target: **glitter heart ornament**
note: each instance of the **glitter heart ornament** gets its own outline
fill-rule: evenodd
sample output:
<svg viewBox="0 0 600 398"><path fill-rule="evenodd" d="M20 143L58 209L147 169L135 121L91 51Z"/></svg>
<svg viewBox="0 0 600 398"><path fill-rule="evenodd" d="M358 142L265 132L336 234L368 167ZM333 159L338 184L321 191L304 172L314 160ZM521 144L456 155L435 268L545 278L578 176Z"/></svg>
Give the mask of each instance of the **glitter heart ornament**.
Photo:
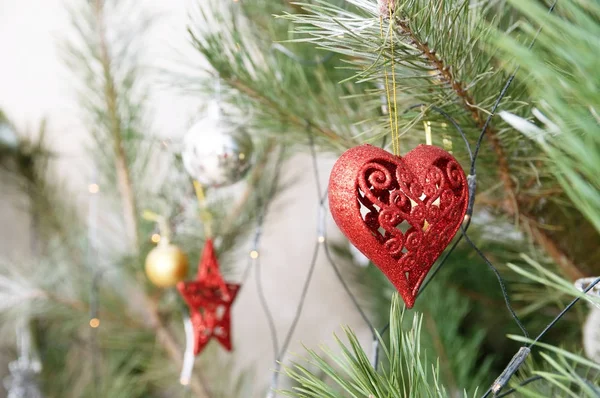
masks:
<svg viewBox="0 0 600 398"><path fill-rule="evenodd" d="M336 162L331 172L328 191L330 210L337 225L353 244L380 269L398 290L408 308L412 308L420 286L431 268L455 235L464 219L468 202L468 186L464 172L454 157L443 149L429 145L420 145L402 157L394 155L382 149L369 145L363 145L347 150Z"/></svg>

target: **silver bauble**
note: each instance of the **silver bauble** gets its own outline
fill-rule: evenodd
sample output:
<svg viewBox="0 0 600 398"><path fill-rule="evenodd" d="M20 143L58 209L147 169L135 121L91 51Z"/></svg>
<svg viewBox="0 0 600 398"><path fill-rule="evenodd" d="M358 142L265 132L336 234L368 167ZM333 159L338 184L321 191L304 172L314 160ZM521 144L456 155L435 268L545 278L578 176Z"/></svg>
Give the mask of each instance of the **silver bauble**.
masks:
<svg viewBox="0 0 600 398"><path fill-rule="evenodd" d="M4 146L11 149L16 149L19 145L19 140L15 132L11 126L0 118L0 147Z"/></svg>
<svg viewBox="0 0 600 398"><path fill-rule="evenodd" d="M213 187L220 187L232 184L241 180L251 167L253 145L249 134L241 128L233 125L228 125L220 116L213 116L196 123L189 131L184 138L183 161L185 167L190 176L204 186Z"/></svg>
<svg viewBox="0 0 600 398"><path fill-rule="evenodd" d="M40 390L37 382L37 378L39 371L34 365L24 358L20 358L17 360L10 363L9 364L10 377L7 377L4 384L7 389L7 398L43 398L43 395Z"/></svg>
<svg viewBox="0 0 600 398"><path fill-rule="evenodd" d="M600 282L587 292L586 295L590 297L592 301L589 302L591 310L582 329L583 341L583 346L587 357L600 364L600 299ZM574 284L576 288L582 292L588 288L598 277L589 277L576 280Z"/></svg>

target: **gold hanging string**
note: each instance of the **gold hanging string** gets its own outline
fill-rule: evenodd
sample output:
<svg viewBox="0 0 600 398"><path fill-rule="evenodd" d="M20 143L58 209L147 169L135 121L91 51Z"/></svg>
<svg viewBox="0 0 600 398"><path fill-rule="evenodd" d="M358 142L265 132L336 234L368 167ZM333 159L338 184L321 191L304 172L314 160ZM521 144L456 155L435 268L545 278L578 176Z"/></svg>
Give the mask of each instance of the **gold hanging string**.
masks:
<svg viewBox="0 0 600 398"><path fill-rule="evenodd" d="M432 145L432 139L431 126L431 122L429 121L424 121L423 124L424 125L425 135L426 145Z"/></svg>
<svg viewBox="0 0 600 398"><path fill-rule="evenodd" d="M399 155L400 151L400 143L397 104L395 69L394 41L393 32L393 16L394 10L393 3L391 0L388 4L389 18L390 23L388 32L390 40L391 58L391 81L392 87L390 90L390 80L388 76L388 71L386 66L383 67L384 73L386 95L389 120L392 139L392 151L394 155ZM384 46L385 44L385 38L383 28L383 15L380 15L380 34Z"/></svg>
<svg viewBox="0 0 600 398"><path fill-rule="evenodd" d="M392 79L393 101L393 111L394 115L395 125L392 131L392 140L395 141L395 150L394 154L399 156L400 152L400 142L398 122L397 99L396 90L395 67L394 41L393 30L393 25L394 21L393 16L394 11L393 7L395 3L394 1L389 1L389 13L390 29L389 33L391 49L391 69Z"/></svg>
<svg viewBox="0 0 600 398"><path fill-rule="evenodd" d="M167 219L163 216L149 210L143 210L142 217L147 220L157 223L159 231L159 240L154 241L162 245L170 243L171 237L171 231Z"/></svg>
<svg viewBox="0 0 600 398"><path fill-rule="evenodd" d="M212 237L212 216L208 210L206 203L206 199L203 187L198 181L194 180L193 182L200 209L200 217L203 223L204 227L205 234L205 238L208 239Z"/></svg>
<svg viewBox="0 0 600 398"><path fill-rule="evenodd" d="M393 121L391 95L389 88L389 81L387 69L384 62L383 70L384 70L385 89L386 93L387 105L387 111L389 118L390 129L392 136L392 153L397 154L396 142L394 139L394 121ZM381 39L384 40L383 25L383 16L380 16L380 31Z"/></svg>

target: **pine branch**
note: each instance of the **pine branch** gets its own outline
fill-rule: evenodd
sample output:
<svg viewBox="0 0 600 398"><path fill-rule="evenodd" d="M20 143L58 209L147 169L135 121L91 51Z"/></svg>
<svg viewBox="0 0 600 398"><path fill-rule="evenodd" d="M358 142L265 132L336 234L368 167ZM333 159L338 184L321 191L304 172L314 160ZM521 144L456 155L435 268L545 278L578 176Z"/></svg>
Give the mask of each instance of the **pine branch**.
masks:
<svg viewBox="0 0 600 398"><path fill-rule="evenodd" d="M486 128L485 135L491 146L496 156L497 170L505 191L507 195L499 206L494 206L509 216L518 219L524 224L524 228L538 245L542 247L554 260L561 268L566 275L575 280L584 276L583 272L576 266L549 235L535 224L531 222L532 216L526 212L520 211L520 202L530 200L526 196L517 194L517 190L507 156L499 138L497 130L490 123ZM428 43L422 40L403 19L397 16L394 23L400 28L398 34L409 38L409 42L419 50L424 58L438 73L440 77L454 92L461 102L462 106L468 111L475 125L480 129L484 127L486 118L482 116L482 108L470 92L455 77L452 71L454 67L446 62L434 51L429 48Z"/></svg>
<svg viewBox="0 0 600 398"><path fill-rule="evenodd" d="M463 84L456 79L452 71L454 66L444 62L436 52L430 49L428 43L421 40L417 34L412 30L408 24L399 17L395 18L396 25L400 27L400 35L408 37L410 44L414 45L437 72L441 78L455 93L461 102L463 107L468 111L476 126L481 130L485 125L485 118L481 114L481 109L475 99L467 89L465 89ZM496 155L498 166L498 172L505 190L509 197L505 201L503 208L512 215L519 214L516 196L515 186L511 176L508 159L497 135L497 131L490 125L486 126L485 135Z"/></svg>
<svg viewBox="0 0 600 398"><path fill-rule="evenodd" d="M119 32L120 27L111 20L110 33L107 21L109 10L107 0L95 0L80 13L73 14L73 23L85 44L70 43L68 60L73 70L81 75L84 88L81 101L94 123L94 136L100 152L104 151L99 158L100 162L112 163L112 168L98 170L110 181L116 176L116 184L121 199L126 233L135 258L126 260L130 264L141 263L136 189L141 189L140 184L134 184L133 177L138 182L143 178L149 152L140 153L144 149L140 119L147 87L137 87L139 57L132 37L139 38L151 21L143 17L138 19L135 28L128 27L132 32ZM119 303L132 315L141 316L144 329L154 332L162 349L176 366L181 366L183 355L175 337L162 320L156 303L145 293L146 279L137 267L135 281L129 284L127 301ZM204 385L197 374L190 380L190 386L197 397L209 398ZM116 8L109 11L118 11L125 14L134 3L115 2ZM111 18L120 15L116 13L110 13ZM120 272L132 271L130 267Z"/></svg>
<svg viewBox="0 0 600 398"><path fill-rule="evenodd" d="M241 80L233 78L225 78L224 80L233 88L244 94L249 98L259 102L271 109L275 109L284 124L291 124L301 128L308 128L309 125L318 133L335 143L343 145L345 147L351 147L357 144L353 141L338 134L326 126L322 126L316 121L304 118L291 112L287 109L283 108L279 103L266 96L245 84Z"/></svg>
<svg viewBox="0 0 600 398"><path fill-rule="evenodd" d="M122 124L117 103L117 94L111 68L111 60L107 43L104 22L104 0L95 0L95 14L97 21L98 36L100 51L100 59L103 71L104 79L104 90L106 105L113 141L113 148L115 156L115 166L120 194L122 199L124 219L128 236L131 242L132 247L135 252L139 251L139 241L137 221L137 207L136 200L132 184L128 161L123 144L123 139Z"/></svg>
<svg viewBox="0 0 600 398"><path fill-rule="evenodd" d="M414 314L414 318L406 320L407 328L402 327L405 314L398 295L394 294L390 311L390 344L381 341L381 348L390 365L375 371L372 366L368 355L360 345L356 336L351 330L345 329L348 343L344 343L336 336L336 341L341 353L336 355L326 348L324 356L312 350L308 350L310 364L324 373L335 385L330 384L304 366L297 363L290 369L286 369L287 375L299 384L283 394L288 396L309 398L372 397L429 397L444 398L450 396L440 381L438 366L421 349L421 340L422 318L419 314ZM337 366L330 365L329 360L333 361Z"/></svg>

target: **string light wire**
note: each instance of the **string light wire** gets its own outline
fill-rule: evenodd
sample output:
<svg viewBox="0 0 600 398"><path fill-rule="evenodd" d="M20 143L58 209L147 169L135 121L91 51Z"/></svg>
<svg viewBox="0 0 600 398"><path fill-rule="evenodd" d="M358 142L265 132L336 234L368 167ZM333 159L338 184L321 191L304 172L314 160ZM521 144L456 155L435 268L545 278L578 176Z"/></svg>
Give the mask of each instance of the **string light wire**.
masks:
<svg viewBox="0 0 600 398"><path fill-rule="evenodd" d="M338 280L351 300L353 305L365 323L368 327L372 334L373 346L373 351L372 364L375 369L378 367L379 340L377 330L369 319L365 312L360 305L357 298L352 292L348 284L346 283L338 266L334 260L329 248L327 238L327 234L325 226L325 218L324 214L320 214L319 218L323 224L320 229L319 236L322 240L326 257ZM317 192L319 199L319 212L325 213L325 204L327 196L327 190L323 191L320 182L320 176L314 139L312 132L309 127L308 133L309 137L309 147L313 168L314 178L316 182Z"/></svg>
<svg viewBox="0 0 600 398"><path fill-rule="evenodd" d="M100 325L100 319L98 313L99 304L98 293L102 275L101 271L97 268L97 258L98 250L97 246L98 234L98 198L100 189L97 183L97 170L93 170L92 183L88 185L89 196L87 228L88 228L86 258L91 280L89 295L89 316L90 336L91 362L93 381L94 395L98 397L100 389L99 354L99 349L97 341L98 328Z"/></svg>

